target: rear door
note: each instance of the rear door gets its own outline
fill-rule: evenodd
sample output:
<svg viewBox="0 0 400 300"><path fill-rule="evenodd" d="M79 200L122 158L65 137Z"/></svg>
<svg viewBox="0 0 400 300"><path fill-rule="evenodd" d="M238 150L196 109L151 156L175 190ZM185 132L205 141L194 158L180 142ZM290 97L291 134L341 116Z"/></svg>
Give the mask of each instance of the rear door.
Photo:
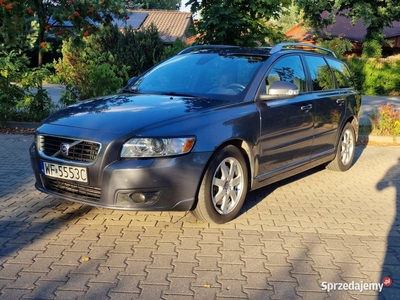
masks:
<svg viewBox="0 0 400 300"><path fill-rule="evenodd" d="M305 55L305 60L311 77L313 94L315 98L314 140L311 155L311 159L319 158L324 156L328 156L334 152L336 143L336 138L345 114L346 100L346 91L338 88L336 82L333 70L337 67L336 60L329 60L329 62L321 56L309 54L311 55Z"/></svg>
<svg viewBox="0 0 400 300"><path fill-rule="evenodd" d="M261 181L285 172L309 162L311 150L313 134L314 102L311 94L307 92L306 83L306 77L303 62L300 55L291 54L280 58L269 70L265 77L265 88L268 92L269 86L276 81L286 81L291 82L297 85L299 89L299 95L291 99L282 99L256 102L261 114L261 132L259 166L259 180Z"/></svg>

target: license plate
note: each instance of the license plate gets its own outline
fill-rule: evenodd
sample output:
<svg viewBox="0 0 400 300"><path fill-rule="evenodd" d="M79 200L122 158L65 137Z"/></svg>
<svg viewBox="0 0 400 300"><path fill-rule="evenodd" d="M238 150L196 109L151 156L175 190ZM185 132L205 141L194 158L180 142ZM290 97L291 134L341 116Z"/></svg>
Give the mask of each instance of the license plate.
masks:
<svg viewBox="0 0 400 300"><path fill-rule="evenodd" d="M83 167L70 166L66 165L60 165L52 163L41 161L41 168L42 174L43 174L50 177L68 180L75 181L84 182L88 182L87 173L87 169Z"/></svg>

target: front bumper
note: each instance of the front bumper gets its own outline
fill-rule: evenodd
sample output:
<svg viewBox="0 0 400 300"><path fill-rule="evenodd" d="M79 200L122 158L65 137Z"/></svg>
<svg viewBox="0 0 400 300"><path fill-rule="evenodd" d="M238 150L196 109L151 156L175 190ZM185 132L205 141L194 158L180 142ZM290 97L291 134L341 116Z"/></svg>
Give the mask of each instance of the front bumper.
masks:
<svg viewBox="0 0 400 300"><path fill-rule="evenodd" d="M77 202L105 208L127 210L146 210L150 211L161 210L187 211L192 209L205 166L211 154L210 152L195 153L174 157L143 159L133 159L119 160L107 165L103 169L99 169L95 166L88 166L89 184L48 177L41 172L40 160L51 162L38 155L34 143L30 149L31 165L36 178L36 188L45 193ZM90 182L100 182L99 186L93 186Z"/></svg>

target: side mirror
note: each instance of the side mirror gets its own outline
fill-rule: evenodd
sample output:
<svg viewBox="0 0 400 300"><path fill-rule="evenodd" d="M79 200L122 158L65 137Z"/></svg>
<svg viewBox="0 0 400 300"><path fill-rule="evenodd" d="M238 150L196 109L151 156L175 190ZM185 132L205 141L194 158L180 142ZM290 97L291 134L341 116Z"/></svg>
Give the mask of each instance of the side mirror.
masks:
<svg viewBox="0 0 400 300"><path fill-rule="evenodd" d="M268 100L281 99L288 99L296 97L299 93L298 87L294 84L290 82L284 81L277 81L272 84L269 88L268 94L260 94L259 99L264 101Z"/></svg>

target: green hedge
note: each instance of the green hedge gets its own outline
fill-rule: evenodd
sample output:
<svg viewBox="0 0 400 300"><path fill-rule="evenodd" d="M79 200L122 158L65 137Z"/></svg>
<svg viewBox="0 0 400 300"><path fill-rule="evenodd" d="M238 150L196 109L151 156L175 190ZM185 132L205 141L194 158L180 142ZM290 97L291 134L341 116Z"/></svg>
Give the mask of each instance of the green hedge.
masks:
<svg viewBox="0 0 400 300"><path fill-rule="evenodd" d="M396 96L400 95L400 58L396 57L381 59L368 59L354 57L350 58L347 58L347 63L353 74L356 86L362 94L369 95L389 95Z"/></svg>

